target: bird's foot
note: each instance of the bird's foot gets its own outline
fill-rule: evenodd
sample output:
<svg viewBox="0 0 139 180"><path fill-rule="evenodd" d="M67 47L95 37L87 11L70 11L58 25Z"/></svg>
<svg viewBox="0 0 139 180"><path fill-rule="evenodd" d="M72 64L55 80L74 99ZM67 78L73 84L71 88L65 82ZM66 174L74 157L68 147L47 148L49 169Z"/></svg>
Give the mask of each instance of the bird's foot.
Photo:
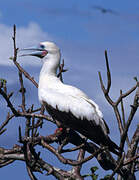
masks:
<svg viewBox="0 0 139 180"><path fill-rule="evenodd" d="M64 128L58 128L55 130L55 134L57 134L62 133L63 129Z"/></svg>

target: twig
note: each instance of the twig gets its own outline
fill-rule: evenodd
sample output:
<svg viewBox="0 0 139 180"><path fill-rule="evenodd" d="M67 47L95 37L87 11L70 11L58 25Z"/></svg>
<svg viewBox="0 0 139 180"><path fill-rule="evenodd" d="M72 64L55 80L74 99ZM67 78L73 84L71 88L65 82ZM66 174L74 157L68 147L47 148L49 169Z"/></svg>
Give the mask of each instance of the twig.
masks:
<svg viewBox="0 0 139 180"><path fill-rule="evenodd" d="M19 132L19 142L22 143L23 142L22 139L21 128L20 125L18 130Z"/></svg>
<svg viewBox="0 0 139 180"><path fill-rule="evenodd" d="M26 109L25 105L26 107L25 102L25 94L26 90L23 83L22 72L19 71L19 80L21 87L20 91L22 95L22 109L24 113L26 110Z"/></svg>
<svg viewBox="0 0 139 180"><path fill-rule="evenodd" d="M122 166L125 155L124 153L120 160L117 166L109 178L109 180L112 180L113 178L113 177L118 170L118 168L119 170L121 166Z"/></svg>
<svg viewBox="0 0 139 180"><path fill-rule="evenodd" d="M125 166L133 162L134 161L139 158L139 154L136 155L123 163L123 166Z"/></svg>
<svg viewBox="0 0 139 180"><path fill-rule="evenodd" d="M9 111L6 118L6 119L2 124L0 127L0 132L8 123L14 116L15 115L10 115Z"/></svg>
<svg viewBox="0 0 139 180"><path fill-rule="evenodd" d="M122 118L124 129L126 125L125 118L125 114L124 110L123 99L121 99L121 106ZM126 141L128 146L129 146L129 140L128 135L127 133ZM120 90L120 94L122 97L122 90Z"/></svg>
<svg viewBox="0 0 139 180"><path fill-rule="evenodd" d="M0 135L4 133L7 129L5 129L7 128L3 129L0 131Z"/></svg>
<svg viewBox="0 0 139 180"><path fill-rule="evenodd" d="M58 72L57 77L60 77L60 79L63 83L63 80L62 73L67 71L67 69L64 69L64 60L63 58L62 64L59 65L59 74Z"/></svg>
<svg viewBox="0 0 139 180"><path fill-rule="evenodd" d="M37 179L33 173L30 167L26 165L26 168L29 176L31 180L37 180Z"/></svg>
<svg viewBox="0 0 139 180"><path fill-rule="evenodd" d="M34 77L32 77L28 74L30 73L28 73L21 67L17 61L13 61L16 66L20 72L22 72L27 79L29 79L38 89L38 84L34 79Z"/></svg>
<svg viewBox="0 0 139 180"><path fill-rule="evenodd" d="M14 114L14 116L19 117L19 116L22 117L29 117L42 118L52 122L55 123L55 122L52 118L52 117L46 115L40 114L29 113L23 112L18 111L20 110L17 111L14 107L9 98L7 94L0 88L0 93L6 101L7 102L7 106L10 108L13 113L12 117Z"/></svg>
<svg viewBox="0 0 139 180"><path fill-rule="evenodd" d="M17 58L17 54L18 48L16 48L16 27L14 24L13 30L14 32L13 36L12 40L13 38L14 50L14 56L13 61L15 65L18 69L19 71L23 73L26 78L29 79L38 89L38 84L37 83L34 79L34 78L29 75L19 64L16 60Z"/></svg>
<svg viewBox="0 0 139 180"><path fill-rule="evenodd" d="M111 86L111 75L109 65L107 53L106 49L105 52L105 57L106 61L107 73L107 81L108 79L107 86L107 90L106 90L108 94Z"/></svg>
<svg viewBox="0 0 139 180"><path fill-rule="evenodd" d="M138 94L139 90L139 86L138 88L135 95L133 105L131 106L131 110L126 124L124 130L123 134L122 135L120 145L121 149L123 149L127 135L128 130L134 116L137 110L138 106L138 100L139 98Z"/></svg>
<svg viewBox="0 0 139 180"><path fill-rule="evenodd" d="M109 103L113 108L117 119L119 130L122 137L122 140L120 141L124 141L125 138L126 140L127 135L127 131L126 133L125 129L128 130L128 128L130 125L130 123L131 118L133 118L134 114L132 112L131 115L132 117L130 117L129 118L130 120L128 120L126 124L126 128L123 128L121 117L121 116L118 109L118 105L122 100L122 99L126 97L130 94L137 88L138 84L138 83L133 87L125 93L123 94L121 93L119 98L118 98L116 102L115 102L111 99L109 95L109 91L111 86L111 75L109 67L108 59L107 55L107 51L105 51L106 66L107 68L107 89L106 89L102 80L101 74L99 71L99 77L102 90L105 96L105 97ZM123 147L124 143L119 147L122 147L123 150Z"/></svg>
<svg viewBox="0 0 139 180"><path fill-rule="evenodd" d="M102 80L101 74L99 71L99 78L101 86L101 88L104 94L106 99L113 108L117 119L118 125L120 132L121 136L123 132L123 125L122 127L121 117L119 111L115 102L111 99L109 95L109 91L111 86L111 75L109 65L107 54L107 51L105 51L106 66L107 70L107 89L106 89Z"/></svg>
<svg viewBox="0 0 139 180"><path fill-rule="evenodd" d="M3 162L0 161L0 168L1 168L10 164L14 162L16 160L11 159L10 160L6 160Z"/></svg>
<svg viewBox="0 0 139 180"><path fill-rule="evenodd" d="M133 136L129 147L128 146L127 156L126 154L126 159L129 159L126 161L130 160L128 161L133 160L131 159L135 157L139 154L135 154L138 153L137 151L139 140L139 126L137 126L136 131L135 131ZM129 164L126 166L126 169L128 169L132 172L134 172L135 164L134 162Z"/></svg>
<svg viewBox="0 0 139 180"><path fill-rule="evenodd" d="M50 144L45 143L43 139L41 141L42 146L46 148L50 151L55 155L56 155L56 156L62 163L67 164L74 166L80 165L90 160L96 156L98 154L104 151L105 149L106 151L106 147L104 148L100 148L95 152L93 154L86 158L81 161L79 161L79 162L74 160L68 159L65 158L56 151L56 149L49 145Z"/></svg>
<svg viewBox="0 0 139 180"><path fill-rule="evenodd" d="M77 160L78 162L82 162L84 159L85 154L85 150L84 149L80 149L78 155ZM73 168L74 172L79 176L80 179L81 177L80 173L82 165L81 163L80 165L78 165L74 167Z"/></svg>
<svg viewBox="0 0 139 180"><path fill-rule="evenodd" d="M120 96L117 100L116 103L116 107L121 101L121 100L129 95L134 91L136 91L134 90L138 87L138 83L129 90L125 93L124 94L120 94Z"/></svg>
<svg viewBox="0 0 139 180"><path fill-rule="evenodd" d="M121 99L121 107L122 115L123 125L125 128L125 114L124 110L123 99ZM120 90L120 96L122 96L122 90Z"/></svg>
<svg viewBox="0 0 139 180"><path fill-rule="evenodd" d="M8 97L6 93L0 88L0 93L6 101L7 102L7 106L10 107L11 110L15 116L18 116L18 112L14 107Z"/></svg>
<svg viewBox="0 0 139 180"><path fill-rule="evenodd" d="M28 137L30 136L30 129L31 117L26 117L26 121L25 132L25 136Z"/></svg>
<svg viewBox="0 0 139 180"><path fill-rule="evenodd" d="M31 136L33 139L34 135L34 125L35 117L32 117L32 127Z"/></svg>
<svg viewBox="0 0 139 180"><path fill-rule="evenodd" d="M13 38L14 50L14 56L13 61L15 62L17 58L17 54L18 48L16 48L16 25L14 25L13 28L13 33L14 31L13 35L12 40Z"/></svg>
<svg viewBox="0 0 139 180"><path fill-rule="evenodd" d="M40 128L42 128L43 122L43 118L39 118L37 122L37 124L40 124ZM45 107L44 105L41 105L41 108L40 115L44 115ZM52 119L52 118L51 117L51 119Z"/></svg>
<svg viewBox="0 0 139 180"><path fill-rule="evenodd" d="M76 151L84 147L86 145L84 143L80 145L70 149L63 149L62 148L61 153L71 152Z"/></svg>

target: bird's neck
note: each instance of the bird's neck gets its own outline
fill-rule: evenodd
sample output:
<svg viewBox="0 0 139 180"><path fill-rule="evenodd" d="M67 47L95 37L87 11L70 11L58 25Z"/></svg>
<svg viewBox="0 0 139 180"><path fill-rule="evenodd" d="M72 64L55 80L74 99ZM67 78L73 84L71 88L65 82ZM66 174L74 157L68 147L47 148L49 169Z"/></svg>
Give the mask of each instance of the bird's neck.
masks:
<svg viewBox="0 0 139 180"><path fill-rule="evenodd" d="M39 88L38 86L39 93L39 97L41 97L41 89L46 89L53 88L55 87L58 82L58 84L60 83L60 79L58 78L57 77L57 70L59 63L58 61L54 63L55 62L51 59L47 59L49 60L44 61L40 74L39 81ZM50 61L51 60L53 61Z"/></svg>
<svg viewBox="0 0 139 180"><path fill-rule="evenodd" d="M56 54L57 55L49 55L45 58L47 59L44 59L42 68L40 74L40 76L45 76L43 75L47 76L45 75L52 76L56 76L57 72L57 69L60 63L60 56Z"/></svg>

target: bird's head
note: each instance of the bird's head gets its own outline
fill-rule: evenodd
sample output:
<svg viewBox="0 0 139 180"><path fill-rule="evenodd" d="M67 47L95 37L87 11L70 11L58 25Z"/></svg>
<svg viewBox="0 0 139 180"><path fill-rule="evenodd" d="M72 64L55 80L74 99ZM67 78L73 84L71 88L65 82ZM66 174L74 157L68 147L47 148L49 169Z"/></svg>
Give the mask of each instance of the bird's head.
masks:
<svg viewBox="0 0 139 180"><path fill-rule="evenodd" d="M58 57L56 58L60 59L60 50L55 43L47 41L46 42L42 42L37 45L38 46L27 48L21 49L21 51L26 51L27 53L20 55L23 56L35 56L44 60L45 62L45 59L49 59L51 57Z"/></svg>

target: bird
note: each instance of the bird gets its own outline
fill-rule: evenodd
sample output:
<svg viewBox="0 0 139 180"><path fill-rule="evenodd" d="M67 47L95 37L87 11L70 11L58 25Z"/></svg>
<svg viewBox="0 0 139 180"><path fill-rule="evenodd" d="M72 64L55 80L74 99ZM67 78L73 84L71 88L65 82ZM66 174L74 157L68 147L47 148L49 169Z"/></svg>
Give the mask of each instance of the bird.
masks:
<svg viewBox="0 0 139 180"><path fill-rule="evenodd" d="M92 8L97 10L102 11L100 12L104 14L109 13L114 15L118 15L118 13L116 11L109 9L104 8L100 6L92 6Z"/></svg>
<svg viewBox="0 0 139 180"><path fill-rule="evenodd" d="M41 104L45 105L47 111L57 123L58 127L63 128L70 128L76 131L100 146L107 146L110 151L115 154L119 156L120 149L118 145L110 139L109 134L110 132L108 126L103 117L103 115L98 105L86 95L83 91L76 87L63 83L57 75L57 70L60 64L61 56L61 52L58 46L53 42L45 41L47 42L40 42L37 46L29 48L21 49L23 50L27 50L27 53L22 54L21 56L35 56L41 59L43 65L42 66L39 77L38 94L39 100Z"/></svg>

